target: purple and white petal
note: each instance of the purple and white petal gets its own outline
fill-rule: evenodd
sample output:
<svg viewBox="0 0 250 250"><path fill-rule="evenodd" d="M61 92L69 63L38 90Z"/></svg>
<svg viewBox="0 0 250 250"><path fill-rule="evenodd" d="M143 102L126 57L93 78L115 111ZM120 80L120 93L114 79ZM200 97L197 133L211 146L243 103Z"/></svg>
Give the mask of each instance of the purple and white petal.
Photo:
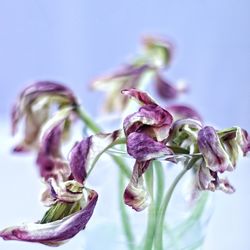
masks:
<svg viewBox="0 0 250 250"><path fill-rule="evenodd" d="M134 166L132 176L130 181L124 192L124 203L131 207L135 210L137 211L141 211L145 209L150 203L150 197L144 186L143 175L150 165L150 161L143 162L138 162L137 160Z"/></svg>
<svg viewBox="0 0 250 250"><path fill-rule="evenodd" d="M138 161L146 161L159 158L163 158L168 155L172 155L173 153L164 143L155 141L155 140L143 133L132 132L127 138L127 149L128 153Z"/></svg>
<svg viewBox="0 0 250 250"><path fill-rule="evenodd" d="M168 145L173 146L175 146L183 148L189 150L190 153L194 153L197 142L198 133L201 128L202 128L202 124L198 120L190 119L182 119L174 122L170 130L169 135L168 141Z"/></svg>
<svg viewBox="0 0 250 250"><path fill-rule="evenodd" d="M43 124L47 121L49 115L50 105L54 103L58 105L58 110L65 106L74 108L78 103L71 90L64 86L58 83L46 81L40 81L32 84L23 90L19 96L16 102L13 106L11 116L12 130L12 134L15 135L17 131L18 125L23 117L25 120L25 135L23 141L13 150L16 152L28 151L31 148L36 148L36 145L39 134Z"/></svg>
<svg viewBox="0 0 250 250"><path fill-rule="evenodd" d="M202 117L200 115L195 109L185 105L170 105L172 106L167 106L166 109L173 115L174 119L174 120L185 119L192 119L197 120L201 122L203 121Z"/></svg>
<svg viewBox="0 0 250 250"><path fill-rule="evenodd" d="M124 89L120 92L123 94L127 96L136 100L140 104L144 105L151 104L156 105L156 103L153 99L153 98L149 96L146 92L142 91L139 90L134 88L129 88L131 89Z"/></svg>
<svg viewBox="0 0 250 250"><path fill-rule="evenodd" d="M188 91L187 85L183 81L179 81L178 84L174 85L167 80L166 79L162 79L164 78L158 74L156 78L156 88L158 95L166 100L171 100L175 99L180 96L179 95Z"/></svg>
<svg viewBox="0 0 250 250"><path fill-rule="evenodd" d="M167 138L169 134L169 130L172 123L173 119L170 113L166 110L157 105L152 104L148 104L140 108L139 111L132 114L126 117L123 124L124 130L126 135L128 135L133 132L143 132L142 130L146 128L150 128L154 131L154 135L158 141L161 141Z"/></svg>
<svg viewBox="0 0 250 250"><path fill-rule="evenodd" d="M60 220L53 222L42 224L36 223L32 223L26 224L19 226L7 228L0 232L0 236L5 240L13 240L39 243L52 246L58 246L62 244L73 237L86 227L87 224L93 213L98 197L97 193L94 190L90 190L88 195L88 199L86 204L80 211L66 217Z"/></svg>
<svg viewBox="0 0 250 250"><path fill-rule="evenodd" d="M198 136L198 144L199 150L202 154L206 163L207 167L213 171L222 173L225 171L232 171L234 168L230 160L229 156L223 147L218 135L217 134L214 128L209 126L206 126L199 131Z"/></svg>
<svg viewBox="0 0 250 250"><path fill-rule="evenodd" d="M119 138L121 131L117 130L112 133L105 134L101 133L99 134L93 135L81 141L76 143L72 149L70 155L70 166L72 174L75 180L81 183L85 181L88 173L102 153L115 141Z"/></svg>
<svg viewBox="0 0 250 250"><path fill-rule="evenodd" d="M59 181L53 178L51 178L46 182L48 183L48 187L42 195L42 201L47 205L51 205L58 201L69 203L74 203L72 202L80 201L83 197L83 185L78 182L74 180L63 181Z"/></svg>

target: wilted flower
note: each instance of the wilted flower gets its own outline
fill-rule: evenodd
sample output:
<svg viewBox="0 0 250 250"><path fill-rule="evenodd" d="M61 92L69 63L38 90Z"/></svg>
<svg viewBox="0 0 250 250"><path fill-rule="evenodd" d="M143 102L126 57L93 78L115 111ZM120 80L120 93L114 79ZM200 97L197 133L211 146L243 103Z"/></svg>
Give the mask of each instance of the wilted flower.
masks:
<svg viewBox="0 0 250 250"><path fill-rule="evenodd" d="M14 149L14 151L19 152L30 150L32 148L37 148L37 143L42 127L49 118L51 109L55 106L59 110L63 108L70 107L74 108L77 104L77 101L72 91L68 88L59 83L47 81L40 81L32 84L27 87L22 91L13 107L12 112L12 132L14 136L17 131L17 126L23 118L25 121L24 131L25 129L24 138Z"/></svg>
<svg viewBox="0 0 250 250"><path fill-rule="evenodd" d="M187 152L191 154L196 153L197 153L198 147L197 143L198 133L202 127L202 125L199 120L189 119L182 119L175 121L172 126L170 131L170 135L168 139L168 145L173 146L171 147L176 147L187 150Z"/></svg>
<svg viewBox="0 0 250 250"><path fill-rule="evenodd" d="M234 127L232 128L223 130L218 132L221 141L222 141L224 147L227 152L234 167L235 167L239 156L246 156L246 155L250 150L250 142L249 137L247 131L239 127Z"/></svg>
<svg viewBox="0 0 250 250"><path fill-rule="evenodd" d="M61 219L46 223L41 223L41 222L25 224L20 226L12 227L6 229L0 232L0 236L5 240L15 240L39 243L52 246L58 246L64 243L73 237L82 230L83 230L88 222L92 215L97 201L98 195L94 190L87 190L88 194L86 200L80 205L77 212L69 213ZM59 210L58 213L63 212Z"/></svg>
<svg viewBox="0 0 250 250"><path fill-rule="evenodd" d="M172 151L165 145L166 140L169 134L169 130L172 123L172 117L170 113L156 104L154 100L146 93L135 89L130 89L128 90L123 90L122 93L137 100L142 106L138 111L126 117L123 124L124 131L127 139L127 150L130 155L136 159L136 161L130 182L125 191L124 196L125 203L134 209L140 211L146 207L148 203L146 190L144 189L143 180L143 173L146 171L150 164L150 160L160 157L171 155Z"/></svg>
<svg viewBox="0 0 250 250"><path fill-rule="evenodd" d="M70 153L69 161L63 160L60 150L60 140L65 120L56 120L56 123L52 122L53 126L49 126L42 139L42 146L39 152L37 162L39 166L41 176L47 184L47 188L42 195L42 200L45 205L50 207L44 216L41 221L20 226L8 228L0 232L0 237L6 240L16 240L40 243L53 246L58 246L74 236L85 227L93 213L98 197L97 193L93 190L86 188L86 179L98 159L120 136L120 131L114 131L113 133L105 134L100 133L89 137L75 144ZM88 193L86 198L84 192Z"/></svg>
<svg viewBox="0 0 250 250"><path fill-rule="evenodd" d="M199 131L198 140L199 151L202 153L203 159L202 163L199 167L197 171L197 184L199 189L204 190L209 190L214 191L218 189L223 191L227 193L232 193L236 190L231 185L227 179L221 179L219 175L227 171L233 171L235 167L240 151L244 154L246 154L248 150L247 147L248 147L247 132L239 128L238 127L218 132L212 127L207 126Z"/></svg>
<svg viewBox="0 0 250 250"><path fill-rule="evenodd" d="M124 65L118 70L105 76L100 77L93 81L91 85L93 89L105 91L107 93L104 110L109 112L118 111L122 111L126 108L128 101L126 96L121 97L119 92L123 89L132 89L130 88L144 89L146 85L152 82L155 86L158 94L166 100L175 99L182 93L187 91L186 85L183 81L178 83L176 86L172 85L166 80L163 77L161 73L162 68L166 68L170 63L172 55L172 45L163 38L150 36L145 36L142 41L143 50L142 53L129 63Z"/></svg>
<svg viewBox="0 0 250 250"><path fill-rule="evenodd" d="M126 107L128 100L125 96L120 96L120 91L125 88L138 88L142 83L145 79L146 76L152 72L152 68L146 64L139 65L135 64L129 64L123 66L118 70L108 75L100 77L92 82L92 88L96 90L101 90L106 92L107 94L104 109L104 111L110 112L117 111L122 111Z"/></svg>

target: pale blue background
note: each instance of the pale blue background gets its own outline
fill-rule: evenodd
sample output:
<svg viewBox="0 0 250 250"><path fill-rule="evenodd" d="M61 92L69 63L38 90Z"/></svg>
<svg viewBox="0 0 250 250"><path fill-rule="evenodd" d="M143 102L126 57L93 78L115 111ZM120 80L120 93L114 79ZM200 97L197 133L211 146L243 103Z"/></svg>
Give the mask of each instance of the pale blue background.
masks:
<svg viewBox="0 0 250 250"><path fill-rule="evenodd" d="M96 113L100 95L87 92L87 83L97 75L105 72L121 62L136 50L140 35L144 33L156 33L165 34L173 40L177 47L173 66L169 72L169 79L186 78L190 84L192 92L181 100L197 107L207 121L221 128L233 125L239 125L250 130L250 117L249 113L250 101L250 2L246 0L156 0L148 1L128 0L124 1L112 0L103 1L51 0L26 0L22 1L0 0L0 79L1 87L0 104L1 124L5 124L10 106L18 92L27 81L38 79L54 79L70 84L82 99L84 104L91 112ZM250 250L249 226L250 222L250 198L249 193L250 161L245 159L231 178L237 188L237 193L229 197L222 194L217 195L217 209L214 214L206 244L208 250L237 250ZM33 176L24 166L15 166L16 162L8 153L6 140L7 128L1 128L1 188L0 227L19 221L23 213L33 218L38 212L26 211L26 202L36 199L35 190L39 188L35 181L31 181L34 186L34 193L27 192L28 186L16 186L16 192L7 195L7 177L11 180L13 186L22 184L22 179L29 175L32 180ZM0 249L47 249L47 247L12 243L0 242ZM28 160L20 159L20 165L29 165ZM23 199L19 190L26 191ZM39 204L33 210L39 211ZM16 177L9 176L16 172ZM62 249L69 249L65 245Z"/></svg>

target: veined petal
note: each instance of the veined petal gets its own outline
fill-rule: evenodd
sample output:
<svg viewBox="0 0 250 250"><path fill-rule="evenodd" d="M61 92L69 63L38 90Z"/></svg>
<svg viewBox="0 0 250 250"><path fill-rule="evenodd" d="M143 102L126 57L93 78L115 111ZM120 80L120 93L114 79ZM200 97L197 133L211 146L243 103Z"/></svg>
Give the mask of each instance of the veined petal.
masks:
<svg viewBox="0 0 250 250"><path fill-rule="evenodd" d="M129 97L134 99L140 104L144 105L151 104L156 105L156 103L151 96L146 93L146 92L133 88L129 88L131 89L124 89L120 92L123 94Z"/></svg>
<svg viewBox="0 0 250 250"><path fill-rule="evenodd" d="M153 137L157 137L155 138L159 141L161 141L167 138L169 134L169 130L172 123L173 118L169 112L161 108L160 106L152 104L148 104L140 108L139 111L132 114L126 117L123 124L124 130L126 135L130 134L132 132L140 132L144 129L151 128L150 129L154 131L154 133Z"/></svg>
<svg viewBox="0 0 250 250"><path fill-rule="evenodd" d="M189 150L190 153L194 153L195 148L197 143L198 132L202 127L201 123L197 120L191 119L182 119L174 122L172 126L170 131L170 135L168 140L168 144L171 146L175 146L184 148L185 149Z"/></svg>
<svg viewBox="0 0 250 250"><path fill-rule="evenodd" d="M139 87L144 80L145 76L152 70L147 64L137 65L129 64L125 65L118 70L110 74L103 77L99 77L99 78L92 82L92 89L102 90L107 93L106 99L104 103L104 110L109 112L118 111L124 110L124 109L128 103L128 97L120 95L121 90L125 88L135 88Z"/></svg>
<svg viewBox="0 0 250 250"><path fill-rule="evenodd" d="M74 180L63 181L54 179L55 178L50 178L48 181L48 189L43 193L42 197L42 201L47 205L51 205L55 203L56 201L60 201L68 203L79 201L83 198L83 185L78 182Z"/></svg>
<svg viewBox="0 0 250 250"><path fill-rule="evenodd" d="M148 206L150 202L149 195L146 190L144 186L143 176L142 176L148 168L150 164L150 161L142 162L140 162L136 161L133 171L131 179L128 185L125 190L124 195L124 201L127 205L132 207L133 209L137 211L141 211L147 207Z"/></svg>
<svg viewBox="0 0 250 250"><path fill-rule="evenodd" d="M72 173L73 176L75 180L81 183L83 183L88 173L91 169L100 156L120 135L120 131L118 130L112 133L104 134L100 133L100 134L93 135L85 139L80 142L77 142L73 148L72 148L70 156L70 166Z"/></svg>
<svg viewBox="0 0 250 250"><path fill-rule="evenodd" d="M48 223L43 224L35 223L25 224L21 226L13 227L8 228L0 232L0 236L5 240L16 240L21 241L34 242L52 246L58 246L64 243L65 241L70 239L83 230L91 217L95 208L98 197L97 193L93 190L89 191L87 203L80 211L66 217L60 220Z"/></svg>
<svg viewBox="0 0 250 250"><path fill-rule="evenodd" d="M128 153L138 161L147 161L149 160L158 158L173 154L173 152L164 144L160 142L155 141L155 140L143 133L132 132L128 137L127 140L127 149Z"/></svg>
<svg viewBox="0 0 250 250"><path fill-rule="evenodd" d="M196 174L197 181L197 185L198 189L203 190L209 190L214 192L216 190L220 190L226 193L230 194L234 192L235 192L235 188L231 185L227 179L221 179L218 175L218 173L213 171L207 167L205 162L201 162L203 163L198 167Z"/></svg>
<svg viewBox="0 0 250 250"><path fill-rule="evenodd" d="M166 100L170 100L175 99L181 94L187 92L188 89L186 84L182 81L180 82L175 86L158 74L156 80L156 87L158 95Z"/></svg>
<svg viewBox="0 0 250 250"><path fill-rule="evenodd" d="M72 110L71 108L64 108L56 113L54 117L45 124L43 129L41 133L41 137L39 150L37 158L37 165L38 165L41 177L45 178L46 180L51 177L57 179L61 179L66 180L70 174L70 169L67 162L62 158L61 153L61 142L63 138L63 134L65 126Z"/></svg>
<svg viewBox="0 0 250 250"><path fill-rule="evenodd" d="M123 88L135 88L137 83L136 82L141 75L141 74L150 69L149 65L144 64L140 66L133 65L131 64L127 64L129 65L125 65L118 70L109 74L105 76L100 77L93 81L91 85L92 88L97 89L106 90L113 86L107 86L110 85L115 85L119 83L121 83L121 87L120 91Z"/></svg>
<svg viewBox="0 0 250 250"><path fill-rule="evenodd" d="M17 129L17 125L19 121L31 107L34 103L35 102L39 101L38 98L44 98L53 97L58 99L62 101L59 102L64 104L67 103L72 105L76 105L78 101L76 99L73 93L70 89L59 83L48 81L37 81L39 82L35 82L24 89L20 94L16 102L13 107L12 112L12 128L13 134L15 134ZM48 98L47 101L48 103Z"/></svg>
<svg viewBox="0 0 250 250"><path fill-rule="evenodd" d="M218 135L213 127L206 126L199 131L198 138L198 143L199 151L202 153L208 168L216 172L220 172L222 173L227 170L227 171L231 171L234 169L232 164L227 153L224 149Z"/></svg>

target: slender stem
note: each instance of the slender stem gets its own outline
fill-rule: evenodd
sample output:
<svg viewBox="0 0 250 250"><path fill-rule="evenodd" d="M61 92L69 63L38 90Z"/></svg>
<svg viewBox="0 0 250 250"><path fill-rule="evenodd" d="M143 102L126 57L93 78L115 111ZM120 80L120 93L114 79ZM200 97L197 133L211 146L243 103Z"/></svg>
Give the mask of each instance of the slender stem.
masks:
<svg viewBox="0 0 250 250"><path fill-rule="evenodd" d="M153 173L154 175L153 169L154 171L153 166L150 166L146 173L145 173L147 188L149 193L151 197L151 203L148 209L148 214L147 229L144 241L144 245L143 249L146 250L152 250L154 236L155 234L156 214L156 209L154 197L154 188L153 177L154 179Z"/></svg>
<svg viewBox="0 0 250 250"><path fill-rule="evenodd" d="M122 223L123 228L126 239L127 239L128 245L127 245L130 250L134 250L135 248L135 243L134 236L130 222L129 216L127 213L126 208L124 204L123 199L124 198L120 197L119 198L120 203L119 204L121 217ZM124 191L124 176L122 172L120 170L119 175L119 194L122 194Z"/></svg>
<svg viewBox="0 0 250 250"><path fill-rule="evenodd" d="M129 215L128 215L122 198L120 198L120 211L123 229L128 243L128 247L130 250L134 250L135 248L135 244L134 235L132 231L132 227L131 227ZM131 172L128 168L126 164L122 159L121 157L113 155L110 156L113 160L118 166L120 171L119 172L120 177L119 179L120 189L120 193L123 193L124 189L124 177L129 178L131 177ZM100 133L102 130L90 117L84 110L77 106L76 111L79 116L88 128L92 130L92 132L96 133ZM120 138L122 139L119 139L113 143L107 148L102 152L101 152L92 165L88 174L91 172L95 164L102 154L103 153L109 148L114 146L118 144L124 144L125 142L124 138Z"/></svg>
<svg viewBox="0 0 250 250"><path fill-rule="evenodd" d="M195 157L191 159L188 164L177 176L169 188L162 202L159 212L157 221L157 225L155 239L155 249L159 250L163 250L163 239L164 223L166 211L168 207L169 203L175 188L179 182L185 174L194 164L199 158L197 157Z"/></svg>
<svg viewBox="0 0 250 250"><path fill-rule="evenodd" d="M83 110L79 105L77 108L76 106L76 111L79 117L92 132L96 133L100 133L102 130L90 117L86 112L87 111ZM118 156L111 155L111 157L116 164L117 164L119 168L127 178L130 178L131 174L131 172L127 167L123 160ZM112 144L112 146L116 145L117 144L121 144L119 143L121 142ZM101 155L104 152L102 152L98 158L97 161ZM124 141L124 139L120 139L123 141L121 143L125 142ZM92 165L91 170L93 167Z"/></svg>
<svg viewBox="0 0 250 250"><path fill-rule="evenodd" d="M157 183L156 192L156 202L157 214L158 214L163 196L164 192L165 181L164 177L164 173L162 163L158 161L154 161L155 168L154 169L156 173L156 185Z"/></svg>
<svg viewBox="0 0 250 250"><path fill-rule="evenodd" d="M79 106L76 107L76 112L81 120L82 120L89 129L95 133L99 133L101 132L101 128L90 118L90 116Z"/></svg>

